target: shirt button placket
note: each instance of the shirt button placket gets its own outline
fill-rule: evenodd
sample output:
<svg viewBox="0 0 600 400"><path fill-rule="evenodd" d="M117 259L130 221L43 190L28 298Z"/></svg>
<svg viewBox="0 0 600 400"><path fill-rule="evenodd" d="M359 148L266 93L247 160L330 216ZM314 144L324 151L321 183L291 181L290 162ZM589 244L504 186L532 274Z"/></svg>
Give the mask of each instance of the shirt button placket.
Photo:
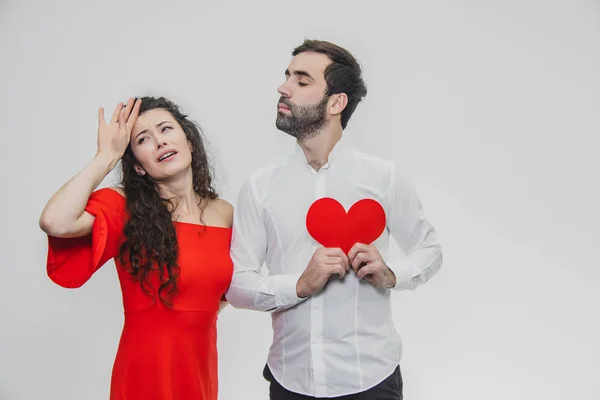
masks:
<svg viewBox="0 0 600 400"><path fill-rule="evenodd" d="M323 292L311 296L311 343L312 365L312 373L314 378L315 390L316 397L323 397L327 396L327 386L324 343L323 342ZM326 196L325 173L326 170L321 169L315 176L314 193L314 201Z"/></svg>

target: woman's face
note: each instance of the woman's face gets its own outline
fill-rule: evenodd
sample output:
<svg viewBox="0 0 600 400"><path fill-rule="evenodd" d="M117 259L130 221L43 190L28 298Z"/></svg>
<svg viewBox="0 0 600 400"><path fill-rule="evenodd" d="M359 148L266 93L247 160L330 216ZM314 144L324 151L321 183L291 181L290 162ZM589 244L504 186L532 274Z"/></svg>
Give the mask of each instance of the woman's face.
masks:
<svg viewBox="0 0 600 400"><path fill-rule="evenodd" d="M131 147L138 164L135 168L138 174L142 175L147 174L156 181L162 181L167 180L190 168L192 160L191 147L183 130L179 124L167 110L160 108L156 108L145 112L139 116L133 128L130 141Z"/></svg>

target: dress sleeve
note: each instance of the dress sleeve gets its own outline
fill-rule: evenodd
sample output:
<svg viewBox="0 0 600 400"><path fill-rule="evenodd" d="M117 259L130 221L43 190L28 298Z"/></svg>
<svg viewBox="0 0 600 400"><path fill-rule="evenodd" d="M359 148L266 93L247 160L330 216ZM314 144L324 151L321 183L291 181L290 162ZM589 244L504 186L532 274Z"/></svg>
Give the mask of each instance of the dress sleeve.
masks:
<svg viewBox="0 0 600 400"><path fill-rule="evenodd" d="M88 281L95 272L109 260L117 256L121 242L125 220L125 198L113 189L104 188L93 192L88 201L85 210L95 217L91 234L82 237L72 238L59 238L48 235L47 273L50 279L57 284L66 288L78 288Z"/></svg>

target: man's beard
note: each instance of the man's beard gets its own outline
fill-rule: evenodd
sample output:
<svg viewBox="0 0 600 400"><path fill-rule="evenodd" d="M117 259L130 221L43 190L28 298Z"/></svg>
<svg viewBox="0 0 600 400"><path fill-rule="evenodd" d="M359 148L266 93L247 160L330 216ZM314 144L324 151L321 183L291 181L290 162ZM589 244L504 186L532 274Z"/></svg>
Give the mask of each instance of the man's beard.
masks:
<svg viewBox="0 0 600 400"><path fill-rule="evenodd" d="M316 136L327 123L327 107L328 97L324 96L318 104L305 106L300 106L294 105L285 98L280 98L279 103L287 106L290 110L290 114L279 112L277 113L276 126L278 129L300 140Z"/></svg>

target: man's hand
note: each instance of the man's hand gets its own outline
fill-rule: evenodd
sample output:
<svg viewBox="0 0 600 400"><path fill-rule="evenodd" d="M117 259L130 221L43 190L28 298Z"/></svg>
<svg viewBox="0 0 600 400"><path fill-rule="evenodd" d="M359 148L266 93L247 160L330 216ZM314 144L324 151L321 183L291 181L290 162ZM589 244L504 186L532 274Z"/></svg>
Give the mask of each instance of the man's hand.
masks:
<svg viewBox="0 0 600 400"><path fill-rule="evenodd" d="M339 275L342 279L351 266L347 255L340 248L319 248L314 253L306 269L299 279L296 285L296 289L298 297L303 298L318 292L323 288L332 275Z"/></svg>
<svg viewBox="0 0 600 400"><path fill-rule="evenodd" d="M376 287L387 288L393 288L396 284L396 279L395 275L384 262L379 251L375 246L357 243L350 250L348 256L354 271L359 279L364 279Z"/></svg>

